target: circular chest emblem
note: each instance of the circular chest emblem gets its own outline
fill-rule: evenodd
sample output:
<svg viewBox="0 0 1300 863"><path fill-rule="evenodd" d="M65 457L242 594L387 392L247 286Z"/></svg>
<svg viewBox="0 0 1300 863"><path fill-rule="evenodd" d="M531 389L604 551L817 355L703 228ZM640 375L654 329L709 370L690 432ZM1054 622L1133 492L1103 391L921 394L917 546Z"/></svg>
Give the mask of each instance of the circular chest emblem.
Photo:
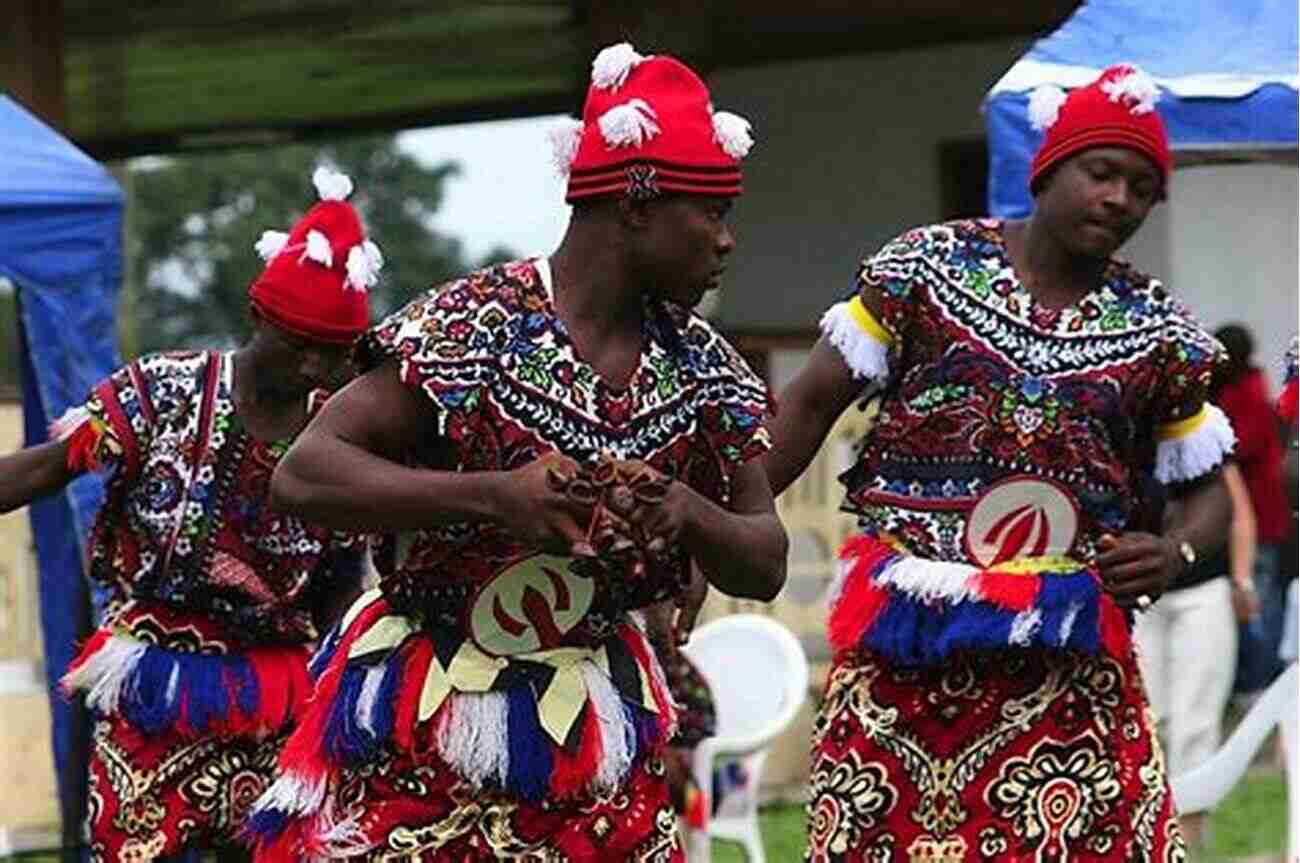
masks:
<svg viewBox="0 0 1300 863"><path fill-rule="evenodd" d="M1074 544L1079 526L1079 511L1073 497L1058 484L1040 478L1022 476L1004 480L988 488L975 504L967 518L965 542L969 555L982 566L987 567L1016 558L1066 554Z"/></svg>
<svg viewBox="0 0 1300 863"><path fill-rule="evenodd" d="M478 647L493 655L512 655L559 647L563 636L580 622L591 606L594 594L594 581L570 571L571 558L537 555L515 563L487 583L479 592L471 612L471 634Z"/></svg>

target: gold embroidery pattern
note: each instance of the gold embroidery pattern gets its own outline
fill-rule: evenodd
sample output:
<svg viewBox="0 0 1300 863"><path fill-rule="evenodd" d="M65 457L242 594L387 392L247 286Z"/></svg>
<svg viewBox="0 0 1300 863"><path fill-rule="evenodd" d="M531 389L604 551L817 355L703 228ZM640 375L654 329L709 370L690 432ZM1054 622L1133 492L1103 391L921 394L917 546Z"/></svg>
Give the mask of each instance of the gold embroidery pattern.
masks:
<svg viewBox="0 0 1300 863"><path fill-rule="evenodd" d="M814 768L812 782L815 794L807 806L811 845L829 855L840 855L857 846L864 831L874 827L879 819L890 811L899 799L897 789L888 782L884 767L878 763L864 764L857 753L850 751L848 761L836 763L824 757ZM823 855L814 855L812 859L821 859Z"/></svg>

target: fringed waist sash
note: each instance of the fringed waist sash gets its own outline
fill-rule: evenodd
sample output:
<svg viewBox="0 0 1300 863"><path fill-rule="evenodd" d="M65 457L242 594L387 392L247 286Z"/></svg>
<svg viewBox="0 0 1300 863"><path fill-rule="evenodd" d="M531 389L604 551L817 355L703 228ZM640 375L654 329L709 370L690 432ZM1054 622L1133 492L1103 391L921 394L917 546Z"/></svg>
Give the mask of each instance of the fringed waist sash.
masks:
<svg viewBox="0 0 1300 863"><path fill-rule="evenodd" d="M1126 656L1131 644L1126 615L1102 589L1096 568L1061 556L1018 558L984 568L968 564L931 560L910 555L887 536L861 535L850 538L839 552L842 564L837 584L832 588L828 635L834 651L870 650L905 665L939 664L956 651L1039 647Z"/></svg>
<svg viewBox="0 0 1300 863"><path fill-rule="evenodd" d="M610 638L597 647L565 647L507 656L489 656L467 637L429 632L393 610L377 590L365 594L352 606L311 663L317 677L316 693L281 755L281 777L256 804L251 825L254 840L273 843L291 819L315 814L322 806L330 777L340 769L360 766L388 745L407 752L434 754L475 787L500 789L529 802L613 791L621 786L634 763L669 740L676 721L675 708L658 663L642 631L629 622L618 625Z"/></svg>

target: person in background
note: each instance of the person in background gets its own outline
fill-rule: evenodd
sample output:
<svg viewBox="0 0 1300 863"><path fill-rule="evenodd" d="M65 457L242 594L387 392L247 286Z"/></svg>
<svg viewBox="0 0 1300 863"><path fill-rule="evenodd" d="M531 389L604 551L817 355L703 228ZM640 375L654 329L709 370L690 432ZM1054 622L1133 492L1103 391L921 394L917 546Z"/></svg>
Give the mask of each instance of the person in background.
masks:
<svg viewBox="0 0 1300 863"><path fill-rule="evenodd" d="M237 845L248 807L274 779L278 749L309 692L309 647L332 620L331 607L354 589L360 576L360 544L353 535L320 528L270 506L271 474L291 443L347 371L349 345L369 324L368 288L375 282L383 259L347 199L353 187L350 178L322 166L312 177L321 199L288 234L268 230L256 247L268 264L248 290L254 330L249 342L230 352L173 352L144 356L115 371L51 429L55 440L0 458L0 511L8 511L61 488L84 471L109 471L106 499L96 518L88 552L89 575L111 592L105 619L62 678L65 691L82 695L95 714L88 790L90 855L97 861L144 863L191 848Z"/></svg>
<svg viewBox="0 0 1300 863"><path fill-rule="evenodd" d="M1218 329L1215 334L1229 355L1215 398L1229 418L1237 438L1235 458L1245 482L1256 521L1257 540L1253 580L1259 613L1240 625L1235 691L1248 700L1262 691L1282 670L1277 654L1285 612L1285 583L1280 571L1282 547L1290 532L1290 518L1282 485L1283 449L1265 374L1253 362L1255 343L1250 331L1240 324L1229 324Z"/></svg>
<svg viewBox="0 0 1300 863"><path fill-rule="evenodd" d="M1248 623L1259 611L1252 581L1255 547L1255 520L1244 481L1236 465L1229 461L1222 472L1232 503L1232 522L1227 539L1177 577L1161 600L1137 619L1134 636L1138 651L1139 664L1166 754L1169 773L1174 777L1200 765L1216 751L1221 741L1223 716L1231 694L1236 662L1238 623ZM1179 812L1179 822L1190 849L1204 844L1204 812Z"/></svg>

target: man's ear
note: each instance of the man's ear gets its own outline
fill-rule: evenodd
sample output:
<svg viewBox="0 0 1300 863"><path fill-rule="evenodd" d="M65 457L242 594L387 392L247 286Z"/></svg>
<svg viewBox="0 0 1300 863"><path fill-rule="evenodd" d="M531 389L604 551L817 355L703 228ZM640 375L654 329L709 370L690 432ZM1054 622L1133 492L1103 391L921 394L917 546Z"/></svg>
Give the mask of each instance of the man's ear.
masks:
<svg viewBox="0 0 1300 863"><path fill-rule="evenodd" d="M648 226L650 219L650 202L643 200L635 200L628 196L624 195L618 198L617 205L620 222L625 226L633 230L643 230Z"/></svg>

